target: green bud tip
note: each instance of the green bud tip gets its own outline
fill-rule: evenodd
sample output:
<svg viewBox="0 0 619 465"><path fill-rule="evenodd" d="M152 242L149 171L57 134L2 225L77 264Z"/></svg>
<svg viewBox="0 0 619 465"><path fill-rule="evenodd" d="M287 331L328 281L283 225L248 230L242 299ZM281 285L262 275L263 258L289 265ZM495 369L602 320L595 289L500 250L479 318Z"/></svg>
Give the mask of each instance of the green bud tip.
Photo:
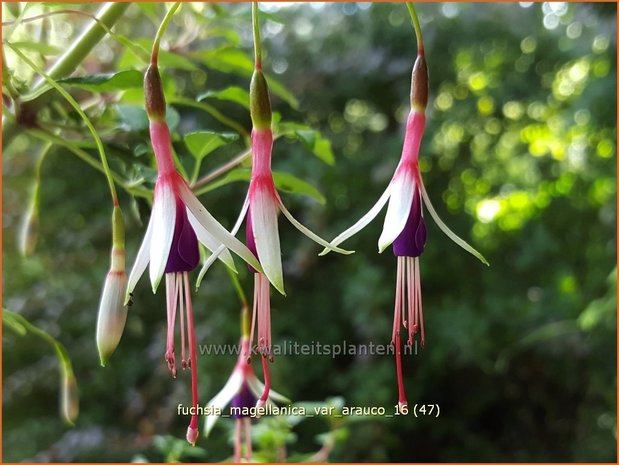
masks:
<svg viewBox="0 0 619 465"><path fill-rule="evenodd" d="M156 63L151 63L146 71L144 78L144 85L145 107L147 113L150 120L163 120L165 117L166 107L166 103L161 80L161 77Z"/></svg>
<svg viewBox="0 0 619 465"><path fill-rule="evenodd" d="M272 118L271 106L267 82L264 75L260 69L256 69L253 74L250 85L250 113L254 129L270 129Z"/></svg>
<svg viewBox="0 0 619 465"><path fill-rule="evenodd" d="M425 111L427 105L429 89L427 63L426 65L425 55L422 50L417 57L413 68L411 80L411 107L419 111Z"/></svg>

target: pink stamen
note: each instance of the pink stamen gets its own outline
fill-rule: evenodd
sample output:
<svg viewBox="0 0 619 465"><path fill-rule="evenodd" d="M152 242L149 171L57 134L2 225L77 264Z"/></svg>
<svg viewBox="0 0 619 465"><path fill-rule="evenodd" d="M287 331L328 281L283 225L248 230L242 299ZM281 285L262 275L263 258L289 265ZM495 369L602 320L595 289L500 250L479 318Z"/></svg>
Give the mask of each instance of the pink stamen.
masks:
<svg viewBox="0 0 619 465"><path fill-rule="evenodd" d="M179 313L180 319L181 346L181 366L184 371L187 367L187 362L185 348L186 347L185 340L185 335L184 314L185 312L183 300L181 295L179 295L180 309ZM182 280L182 276L179 272L177 280Z"/></svg>
<svg viewBox="0 0 619 465"><path fill-rule="evenodd" d="M258 404L261 405L265 405L268 399L270 391L270 376L267 358L265 355L262 355L262 364L265 383L262 395L259 399Z"/></svg>
<svg viewBox="0 0 619 465"><path fill-rule="evenodd" d="M402 263L403 265L402 257L398 257L397 260L396 286L395 297L394 315L392 333L392 338L391 343L395 345L396 336L399 332L400 322L401 308L403 304L402 301L402 287L403 281L402 276L403 270Z"/></svg>
<svg viewBox="0 0 619 465"><path fill-rule="evenodd" d="M241 447L242 437L241 439L242 431L242 423L241 419L235 419L235 427L234 450L234 463L241 463Z"/></svg>
<svg viewBox="0 0 619 465"><path fill-rule="evenodd" d="M398 329L395 339L395 345L396 366L398 389L398 404L401 406L407 406L407 401L405 393L402 370L401 351L400 334Z"/></svg>
<svg viewBox="0 0 619 465"><path fill-rule="evenodd" d="M197 413L198 407L198 391L197 368L197 356L195 334L192 305L188 273L183 273L185 292L185 301L187 313L187 321L189 345L191 374L192 394L192 405ZM197 439L198 429L198 415L194 414L191 418L188 430L188 439L191 431ZM195 443L195 440L191 443Z"/></svg>
<svg viewBox="0 0 619 465"><path fill-rule="evenodd" d="M245 430L246 452L246 461L251 463L252 459L252 449L251 426L251 419L247 417L242 420L245 425Z"/></svg>
<svg viewBox="0 0 619 465"><path fill-rule="evenodd" d="M420 269L419 258L415 256L414 260L415 264L415 269L414 288L417 296L416 300L418 317L421 329L421 343L423 349L425 346L425 335L423 314L423 310L421 292Z"/></svg>
<svg viewBox="0 0 619 465"><path fill-rule="evenodd" d="M169 369L173 377L176 378L176 373L174 347L174 338L175 320L177 299L176 301L177 289L175 275L172 273L166 273L166 289L167 311L167 344L165 358Z"/></svg>

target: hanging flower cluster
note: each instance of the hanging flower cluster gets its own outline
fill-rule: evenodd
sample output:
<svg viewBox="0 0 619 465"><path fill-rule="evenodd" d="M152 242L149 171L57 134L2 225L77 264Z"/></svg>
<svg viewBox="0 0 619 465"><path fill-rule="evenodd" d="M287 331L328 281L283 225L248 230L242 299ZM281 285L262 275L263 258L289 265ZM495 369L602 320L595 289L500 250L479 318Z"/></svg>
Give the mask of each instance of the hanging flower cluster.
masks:
<svg viewBox="0 0 619 465"><path fill-rule="evenodd" d="M177 318L180 326L180 368L191 370L192 407L198 411L197 358L194 317L188 274L200 264L199 242L212 253L204 263L197 284L217 258L232 270L236 271L231 251L244 260L254 276L252 319L244 307L238 362L225 386L207 405L216 411L230 404L235 407L261 407L270 401L291 402L270 388L269 362L272 358L270 286L285 295L278 221L279 212L306 236L324 247L322 254L333 251L343 254L351 253L338 246L368 225L388 203L383 229L378 242L379 253L391 245L397 260L395 300L392 339L395 352L400 406L406 406L401 355L403 327L408 332L405 343L412 345L418 336L423 348L425 339L420 273L420 259L425 247L427 234L424 216L424 206L438 225L453 241L486 263L481 255L451 231L440 219L431 204L424 186L419 166L419 153L426 121L425 112L428 99L428 74L419 22L412 6L408 5L417 37L418 50L412 73L410 109L400 161L388 186L375 205L356 223L329 243L298 222L285 207L276 188L271 167L273 140L271 104L267 80L263 72L257 2L252 9L255 59L249 94L250 99L252 168L248 192L236 224L229 233L201 204L175 166L169 130L165 119L166 104L158 68L158 56L161 37L179 4L170 9L157 33L153 46L150 64L144 76L145 106L149 121L150 137L157 166L157 177L150 220L129 277L124 274L124 241L115 238L112 254L112 265L102 298L97 333L97 340L103 365L118 345L134 288L148 266L153 293L165 274L167 321L167 337L164 358L171 375L175 378L178 371L175 336ZM235 414L234 461L252 460L250 418ZM256 376L250 362L254 346L261 357L264 385ZM187 432L187 440L194 445L198 436L198 417L193 414ZM205 418L205 435L209 434L218 417L214 413ZM234 237L245 222L246 245Z"/></svg>
<svg viewBox="0 0 619 465"><path fill-rule="evenodd" d="M425 112L428 99L428 72L420 25L415 11L411 4L407 3L417 38L417 55L412 72L410 98L410 112L408 116L401 158L389 184L374 206L357 222L330 242L332 246L337 246L363 229L374 219L388 202L383 229L378 241L378 249L381 254L390 244L397 259L396 286L393 325L391 342L394 348L398 386L398 402L401 407L405 407L407 402L404 388L401 355L401 328L408 329L407 344L412 345L419 333L421 346L425 348L425 334L421 291L420 268L420 258L425 248L427 232L423 212L424 204L441 230L458 245L475 256L484 263L488 264L484 257L447 227L435 211L426 192L419 167L419 153L426 122ZM326 248L320 255L330 252Z"/></svg>

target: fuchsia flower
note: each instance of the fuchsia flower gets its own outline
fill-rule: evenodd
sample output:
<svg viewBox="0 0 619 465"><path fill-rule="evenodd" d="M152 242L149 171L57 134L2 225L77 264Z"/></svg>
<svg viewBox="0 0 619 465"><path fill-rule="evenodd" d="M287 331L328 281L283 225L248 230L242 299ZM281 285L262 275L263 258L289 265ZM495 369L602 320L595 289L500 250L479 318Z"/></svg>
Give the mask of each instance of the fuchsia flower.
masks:
<svg viewBox="0 0 619 465"><path fill-rule="evenodd" d="M421 290L419 257L423 253L426 241L426 228L423 212L424 204L441 230L452 240L486 264L488 264L483 256L449 229L439 217L432 205L425 189L419 168L419 152L426 121L425 112L428 96L428 76L424 50L418 33L418 53L412 72L411 97L411 110L408 117L401 159L388 186L375 205L355 224L331 241L331 246L337 246L364 228L378 215L385 205L389 201L382 231L378 241L379 254L383 252L389 245L393 245L393 251L397 259L397 270L394 318L391 342L395 349L399 396L399 403L402 407L407 405L403 382L401 358L400 329L404 326L408 331L407 344L412 345L417 334L420 334L421 346L425 347L425 336ZM326 248L320 255L328 253Z"/></svg>
<svg viewBox="0 0 619 465"><path fill-rule="evenodd" d="M265 386L256 376L250 362L251 347L249 337L242 336L240 342L240 350L237 362L230 377L220 392L205 405L213 412L221 412L227 404L240 409L232 411L232 416L235 420L235 436L234 461L238 463L241 461L243 436L245 441L245 457L248 462L252 460L251 430L251 418L243 414L256 406L256 401L263 393ZM220 415L211 414L206 416L204 428L205 436L209 435ZM267 402L290 403L290 400L274 391L270 390Z"/></svg>
<svg viewBox="0 0 619 465"><path fill-rule="evenodd" d="M353 253L333 246L296 220L284 205L276 189L271 168L271 159L273 142L271 105L268 87L262 68L257 11L257 2L253 3L253 17L255 57L255 68L250 85L250 113L253 125L251 137L252 141L252 170L248 194L243 206L238 220L231 232L236 235L246 215L246 241L249 248L258 259L262 267L262 271L252 265L249 269L255 273L253 313L250 339L252 343L257 326L257 348L262 357L266 388L258 400L258 405L263 405L267 400L269 391L267 355L272 361L271 350L270 283L285 296L277 216L281 212L301 233L330 250L345 254ZM201 277L217 257L217 251L205 263L200 274Z"/></svg>
<svg viewBox="0 0 619 465"><path fill-rule="evenodd" d="M198 407L196 352L193 312L188 274L196 267L199 261L198 241L211 251L224 247L219 258L228 266L234 270L234 264L228 248L233 251L253 267L260 269L260 264L248 248L228 232L204 207L195 196L174 166L169 130L165 121L165 100L156 61L156 52L153 57L145 76L144 85L147 112L149 117L151 142L157 163L158 175L155 187L153 208L147 229L128 280L126 301L129 301L136 284L148 264L152 288L155 293L164 272L166 277L166 289L168 332L165 359L173 377L177 374L174 340L174 333L177 309L180 309L179 314L181 333L181 367L191 369L193 406ZM187 440L194 445L198 435L197 415L193 415L187 433Z"/></svg>

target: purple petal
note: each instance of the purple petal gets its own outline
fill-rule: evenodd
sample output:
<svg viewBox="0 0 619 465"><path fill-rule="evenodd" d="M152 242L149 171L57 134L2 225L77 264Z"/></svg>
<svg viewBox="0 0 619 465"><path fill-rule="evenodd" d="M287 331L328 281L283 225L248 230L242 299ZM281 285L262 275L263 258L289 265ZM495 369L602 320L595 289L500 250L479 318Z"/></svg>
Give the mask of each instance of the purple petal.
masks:
<svg viewBox="0 0 619 465"><path fill-rule="evenodd" d="M246 382L243 382L240 389L234 396L231 401L231 408L240 408L241 410L246 409L248 410L256 405L257 399L252 392ZM237 409L231 411L231 416L235 419L239 419L244 417L248 417L250 415L243 415L238 413Z"/></svg>
<svg viewBox="0 0 619 465"><path fill-rule="evenodd" d="M177 207L176 223L172 243L165 270L166 273L173 272L193 271L199 262L199 253L197 237L189 221L186 208L181 199L177 197L176 203Z"/></svg>
<svg viewBox="0 0 619 465"><path fill-rule="evenodd" d="M399 256L418 257L423 253L426 241L426 237L427 233L424 219L422 215L421 203L419 189L417 188L414 193L412 205L405 227L393 243L393 251L395 256Z"/></svg>

